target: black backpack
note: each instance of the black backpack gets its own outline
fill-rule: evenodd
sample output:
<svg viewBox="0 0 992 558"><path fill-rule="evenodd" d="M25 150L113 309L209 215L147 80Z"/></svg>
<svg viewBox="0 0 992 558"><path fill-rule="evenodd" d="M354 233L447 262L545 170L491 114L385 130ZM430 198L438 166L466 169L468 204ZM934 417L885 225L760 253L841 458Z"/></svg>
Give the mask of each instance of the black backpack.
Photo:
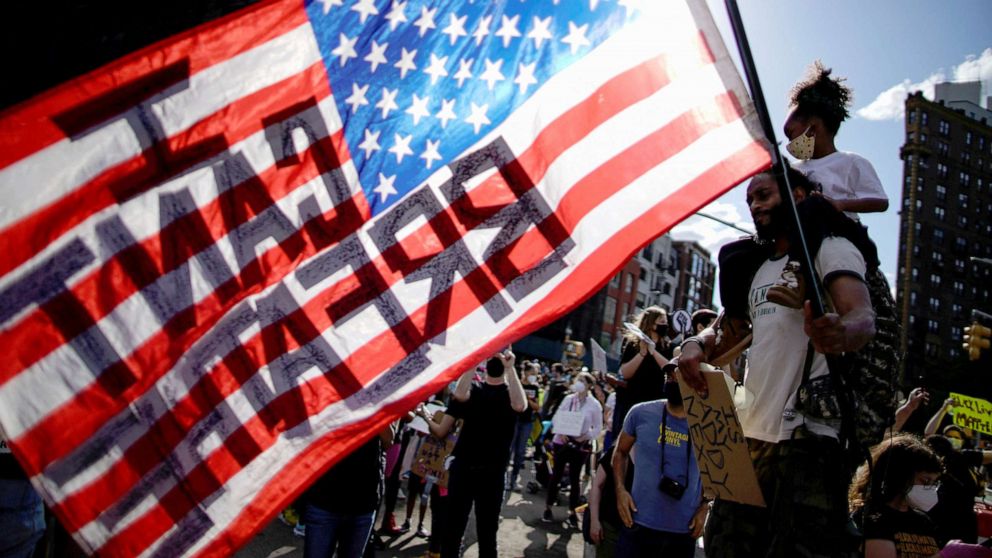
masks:
<svg viewBox="0 0 992 558"><path fill-rule="evenodd" d="M860 461L865 449L881 441L886 430L893 422L897 404L896 397L897 377L902 358L899 348L902 326L887 280L878 268L877 251L865 228L834 208L823 198L811 197L798 204L797 208L811 256L817 254L824 238L831 236L841 236L852 242L862 254L867 265L866 284L876 316L876 335L862 349L839 358L831 358L831 374L809 381L809 369L812 359L812 345L808 347L807 363L799 390L799 405L804 414L813 418L842 420L842 434L846 434L854 451L856 462ZM744 238L723 247L720 252L720 293L728 316L747 317L748 305L747 296L751 281L759 268L771 255L770 249L751 238ZM842 411L845 401L850 403L853 417L845 417ZM794 252L789 258L802 261Z"/></svg>

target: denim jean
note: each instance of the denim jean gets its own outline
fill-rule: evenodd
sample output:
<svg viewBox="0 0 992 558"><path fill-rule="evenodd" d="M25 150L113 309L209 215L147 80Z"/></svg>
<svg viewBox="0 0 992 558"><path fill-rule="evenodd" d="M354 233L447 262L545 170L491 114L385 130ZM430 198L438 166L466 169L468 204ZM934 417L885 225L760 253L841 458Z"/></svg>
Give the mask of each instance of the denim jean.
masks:
<svg viewBox="0 0 992 558"><path fill-rule="evenodd" d="M304 548L304 558L331 558L337 548L337 558L361 558L370 535L374 521L375 511L359 515L331 512L308 503L303 519L306 529Z"/></svg>
<svg viewBox="0 0 992 558"><path fill-rule="evenodd" d="M32 556L38 542L44 534L46 528L42 500L27 480L19 479L0 479L0 540L0 556L14 558L28 558Z"/></svg>
<svg viewBox="0 0 992 558"><path fill-rule="evenodd" d="M517 422L511 446L512 456L512 467L507 488L512 489L516 482L520 471L523 467L525 459L527 444L533 430L533 421L527 422Z"/></svg>

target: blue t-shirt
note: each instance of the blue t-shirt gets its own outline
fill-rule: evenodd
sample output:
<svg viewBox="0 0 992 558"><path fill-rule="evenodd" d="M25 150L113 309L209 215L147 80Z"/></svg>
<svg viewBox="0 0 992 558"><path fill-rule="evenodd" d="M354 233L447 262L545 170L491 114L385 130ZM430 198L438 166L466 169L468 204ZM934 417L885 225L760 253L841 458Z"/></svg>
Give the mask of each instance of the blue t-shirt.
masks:
<svg viewBox="0 0 992 558"><path fill-rule="evenodd" d="M701 501L701 484L698 467L689 437L687 420L664 412L666 403L663 399L640 403L631 408L624 422L623 431L636 439L633 450L636 462L631 493L638 511L633 514L634 522L650 529L676 533L688 533L690 522ZM677 500L659 490L663 470L665 476L682 484L686 489L681 499ZM666 413L665 428L664 468L662 470L662 421Z"/></svg>

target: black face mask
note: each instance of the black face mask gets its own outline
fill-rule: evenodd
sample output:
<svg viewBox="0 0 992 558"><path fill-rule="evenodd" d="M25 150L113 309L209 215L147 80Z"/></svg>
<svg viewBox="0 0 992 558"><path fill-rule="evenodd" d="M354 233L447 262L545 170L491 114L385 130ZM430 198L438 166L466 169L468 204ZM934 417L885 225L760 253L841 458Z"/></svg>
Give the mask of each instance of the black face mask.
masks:
<svg viewBox="0 0 992 558"><path fill-rule="evenodd" d="M660 336L666 336L669 331L669 326L666 322L665 324L655 324L655 332Z"/></svg>
<svg viewBox="0 0 992 558"><path fill-rule="evenodd" d="M504 367L502 362L499 358L493 357L487 361L486 366L486 371L489 377L498 378L503 376L504 372Z"/></svg>
<svg viewBox="0 0 992 558"><path fill-rule="evenodd" d="M683 404L682 395L677 381L671 381L664 384L665 396L671 406L681 407Z"/></svg>

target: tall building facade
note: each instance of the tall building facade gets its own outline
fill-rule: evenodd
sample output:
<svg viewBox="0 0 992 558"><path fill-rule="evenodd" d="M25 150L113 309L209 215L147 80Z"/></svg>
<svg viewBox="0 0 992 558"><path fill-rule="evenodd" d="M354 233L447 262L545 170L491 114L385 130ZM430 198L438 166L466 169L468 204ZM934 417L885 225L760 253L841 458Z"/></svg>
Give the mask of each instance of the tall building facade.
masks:
<svg viewBox="0 0 992 558"><path fill-rule="evenodd" d="M716 266L710 259L710 253L694 241L675 241L673 246L677 254L678 270L678 286L675 292L674 309L685 309L690 313L703 308L712 308Z"/></svg>
<svg viewBox="0 0 992 558"><path fill-rule="evenodd" d="M972 258L992 258L992 115L989 105L980 106L978 84L937 84L934 102L917 93L910 95L905 102L905 142L900 151L904 172L900 213L900 251L896 289L904 330L901 347L906 355L902 377L906 385L924 385L937 389L953 389L965 382L977 382L968 377L968 358L961 346L964 328L969 322L973 308L989 312L992 287L992 267Z"/></svg>

